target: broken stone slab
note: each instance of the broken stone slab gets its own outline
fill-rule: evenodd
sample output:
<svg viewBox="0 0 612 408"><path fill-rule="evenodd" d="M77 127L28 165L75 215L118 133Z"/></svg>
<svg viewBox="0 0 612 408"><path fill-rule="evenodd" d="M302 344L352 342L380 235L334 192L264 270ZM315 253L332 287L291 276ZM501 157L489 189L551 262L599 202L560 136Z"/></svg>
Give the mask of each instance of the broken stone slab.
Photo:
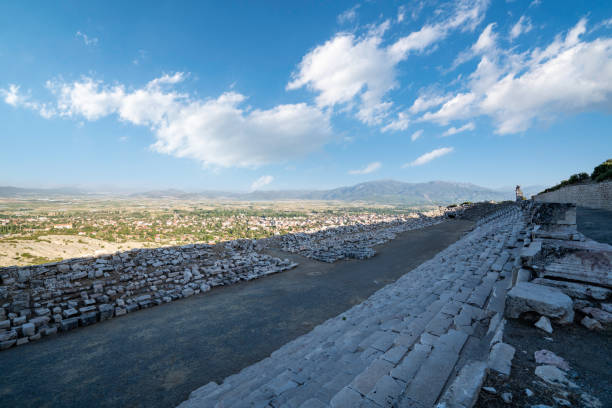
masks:
<svg viewBox="0 0 612 408"><path fill-rule="evenodd" d="M515 352L515 348L508 344L501 342L494 345L491 350L488 363L489 368L507 377L510 375L511 369L512 360L514 356Z"/></svg>
<svg viewBox="0 0 612 408"><path fill-rule="evenodd" d="M612 251L604 251L574 250L566 248L558 248L563 253L560 255L551 255L544 260L544 265L539 273L541 277L552 277L590 283L607 287L612 289Z"/></svg>
<svg viewBox="0 0 612 408"><path fill-rule="evenodd" d="M538 284L557 288L572 298L584 299L588 299L590 298L598 300L605 300L612 297L612 290L602 287L574 282L561 281L557 280L542 278L536 278L531 282Z"/></svg>
<svg viewBox="0 0 612 408"><path fill-rule="evenodd" d="M446 407L461 408L471 408L475 403L478 398L479 393L487 374L487 363L479 361L474 361L464 366L450 386L446 390L440 400L440 403Z"/></svg>
<svg viewBox="0 0 612 408"><path fill-rule="evenodd" d="M530 243L529 246L523 247L520 252L520 257L522 265L530 265L534 257L540 253L542 249L542 240L535 240Z"/></svg>
<svg viewBox="0 0 612 408"><path fill-rule="evenodd" d="M579 310L583 311L582 312L590 316L598 321L603 324L608 324L612 323L612 313L610 313L601 309L596 308L592 307L585 307Z"/></svg>
<svg viewBox="0 0 612 408"><path fill-rule="evenodd" d="M507 293L505 309L505 315L509 318L519 318L523 313L532 311L544 316L555 319L559 324L568 324L572 322L574 318L573 302L570 297L557 289L546 286L525 282L520 282Z"/></svg>
<svg viewBox="0 0 612 408"><path fill-rule="evenodd" d="M581 320L581 324L585 327L590 330L599 330L603 329L603 327L600 322L587 316L586 316Z"/></svg>
<svg viewBox="0 0 612 408"><path fill-rule="evenodd" d="M552 365L564 370L565 371L569 371L570 367L566 360L552 352L548 350L542 349L534 353L534 357L537 364Z"/></svg>

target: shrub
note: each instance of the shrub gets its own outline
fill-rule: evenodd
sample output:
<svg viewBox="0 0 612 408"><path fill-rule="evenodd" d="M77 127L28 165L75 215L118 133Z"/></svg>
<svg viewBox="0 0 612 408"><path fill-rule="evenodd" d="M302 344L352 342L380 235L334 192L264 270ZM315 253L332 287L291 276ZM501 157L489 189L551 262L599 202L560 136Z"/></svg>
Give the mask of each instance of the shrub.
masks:
<svg viewBox="0 0 612 408"><path fill-rule="evenodd" d="M611 168L606 171L607 172L601 173L596 177L594 181L599 182L601 182L605 180L612 180L612 168Z"/></svg>
<svg viewBox="0 0 612 408"><path fill-rule="evenodd" d="M584 173L573 174L575 175L570 176L569 181L568 179L568 184L575 184L588 181L590 178L588 174L583 172Z"/></svg>
<svg viewBox="0 0 612 408"><path fill-rule="evenodd" d="M606 161L594 168L593 172L591 176L591 179L595 181L602 181L610 178L609 173L612 169L612 159L611 159L606 160ZM607 178L604 178L606 177L600 179L600 176L605 176L603 175L608 174Z"/></svg>

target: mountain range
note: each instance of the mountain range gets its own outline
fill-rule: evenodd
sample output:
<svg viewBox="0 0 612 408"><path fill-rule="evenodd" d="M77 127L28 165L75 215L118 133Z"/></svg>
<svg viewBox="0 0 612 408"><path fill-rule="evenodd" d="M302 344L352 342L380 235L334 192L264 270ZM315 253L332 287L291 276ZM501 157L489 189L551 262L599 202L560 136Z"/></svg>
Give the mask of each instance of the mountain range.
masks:
<svg viewBox="0 0 612 408"><path fill-rule="evenodd" d="M491 189L468 183L437 181L421 183L409 183L392 180L378 180L326 190L261 190L245 193L217 191L187 192L175 189L156 190L126 194L117 194L103 193L73 188L39 189L29 189L14 187L0 187L0 197L39 197L112 195L125 197L158 199L162 198L185 199L226 199L244 201L310 200L357 202L404 205L447 204L469 201L473 202L490 200L499 201L514 199L514 192L511 188L500 190ZM533 186L522 189L527 197L542 190L543 186Z"/></svg>

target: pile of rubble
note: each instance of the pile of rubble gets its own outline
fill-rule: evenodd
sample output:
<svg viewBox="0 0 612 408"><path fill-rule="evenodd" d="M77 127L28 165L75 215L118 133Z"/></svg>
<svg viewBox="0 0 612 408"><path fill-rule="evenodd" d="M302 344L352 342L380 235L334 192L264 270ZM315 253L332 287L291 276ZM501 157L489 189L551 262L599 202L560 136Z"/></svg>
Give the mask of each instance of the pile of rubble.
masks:
<svg viewBox="0 0 612 408"><path fill-rule="evenodd" d="M601 330L612 325L612 246L593 241L578 232L576 226L576 206L571 204L541 203L528 202L523 208L527 229L519 251L518 263L513 269L511 287L506 296L504 315L509 319L521 319L524 323L533 324L547 342L553 342L554 327L579 324L591 330ZM510 404L519 399L525 402L544 400L557 406L571 406L575 403L585 407L601 408L599 400L584 390L573 380L577 375L562 357L549 350L543 348L533 352L534 367L526 368L524 361L518 365L520 373L510 378L515 352L513 345L503 343L507 371L494 370L494 376L487 379L488 384L497 384L508 391L510 383L523 383L519 377L536 377L529 386L538 392L526 388L518 395L511 392L501 392L490 386L482 388L480 407L491 406L495 398L501 398L504 404ZM503 339L505 319L500 324L498 339ZM521 335L522 341L516 347L526 347L525 335ZM531 407L551 408L551 405L541 404ZM491 359L495 359L495 346L491 353Z"/></svg>
<svg viewBox="0 0 612 408"><path fill-rule="evenodd" d="M397 234L437 224L445 220L448 214L454 214L458 211L441 208L413 217L390 222L371 224L361 224L325 229L312 233L302 233L285 235L278 238L281 249L292 253L296 253L308 258L330 263L343 259L366 259L374 256L376 252L372 247L383 244L395 238Z"/></svg>
<svg viewBox="0 0 612 408"><path fill-rule="evenodd" d="M330 262L345 258L367 258L375 255L371 247L395 238L395 234L440 222L447 211L440 209L412 216L408 222L396 221L383 224L357 225L326 229L313 234L299 234L264 240L233 240L214 246L206 244L192 244L183 246L151 249L135 249L125 252L90 258L79 258L34 266L0 268L0 350L27 343L55 333L89 325L115 317L203 292L215 287L253 279L294 268L298 264L261 253L263 249L280 238L283 248L292 252L307 253L310 257Z"/></svg>
<svg viewBox="0 0 612 408"><path fill-rule="evenodd" d="M531 226L530 236L521 252L521 266L516 275L516 284L508 295L506 314L509 318L517 318L527 312L536 313L541 317L538 321L538 326L548 331L552 330L551 321L560 324L568 324L575 321L590 329L600 329L612 323L612 303L608 303L612 295L612 246L594 241L585 237L576 230L576 207L571 204L530 204Z"/></svg>
<svg viewBox="0 0 612 408"><path fill-rule="evenodd" d="M140 249L94 258L78 258L55 263L26 267L0 268L0 350L30 342L55 333L59 330L66 331L146 308L208 291L212 287L231 284L243 280L248 280L294 268L297 264L257 252L252 240L228 241L222 246L194 244L177 247L150 249Z"/></svg>

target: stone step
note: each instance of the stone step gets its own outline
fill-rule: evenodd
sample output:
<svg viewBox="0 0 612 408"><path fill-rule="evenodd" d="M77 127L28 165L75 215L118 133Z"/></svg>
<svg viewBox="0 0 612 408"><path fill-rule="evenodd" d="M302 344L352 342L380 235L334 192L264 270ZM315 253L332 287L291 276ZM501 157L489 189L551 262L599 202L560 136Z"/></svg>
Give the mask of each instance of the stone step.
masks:
<svg viewBox="0 0 612 408"><path fill-rule="evenodd" d="M433 405L440 395L446 382L452 373L462 348L467 340L468 335L460 331L450 330L448 333L440 337L434 344L431 352L423 363L413 379L409 383L399 402L399 407L412 407L415 402L420 405L429 407Z"/></svg>

